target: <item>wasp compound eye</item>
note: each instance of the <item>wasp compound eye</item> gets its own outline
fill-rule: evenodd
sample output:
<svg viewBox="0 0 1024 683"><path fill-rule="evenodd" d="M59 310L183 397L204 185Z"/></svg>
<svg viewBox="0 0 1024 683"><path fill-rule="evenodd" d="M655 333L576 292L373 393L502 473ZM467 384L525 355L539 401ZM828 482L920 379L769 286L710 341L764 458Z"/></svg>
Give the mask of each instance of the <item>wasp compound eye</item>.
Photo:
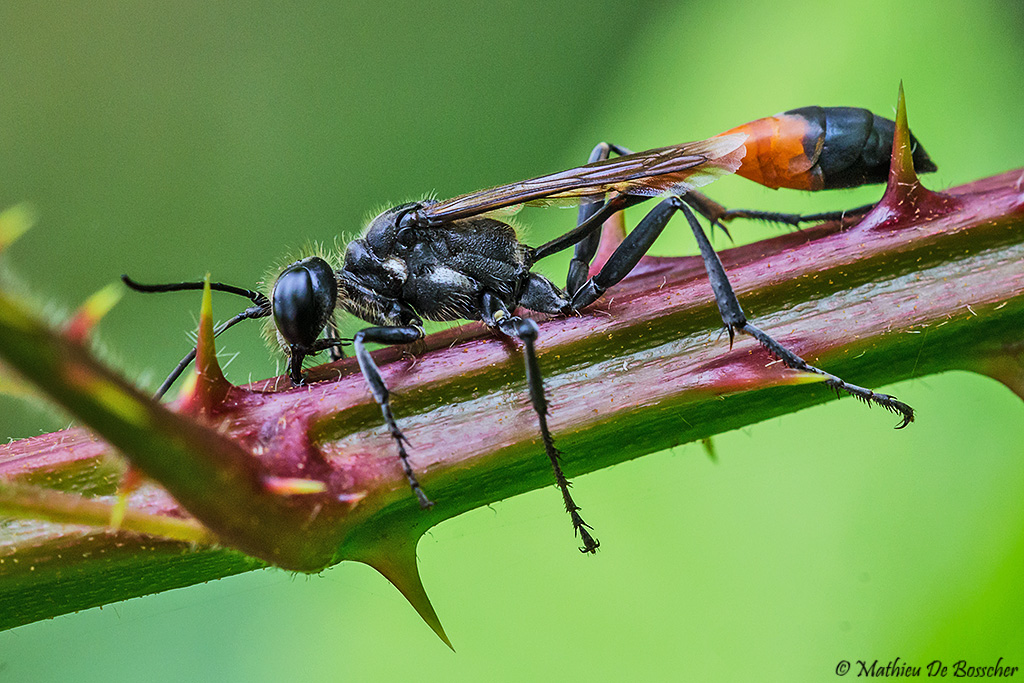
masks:
<svg viewBox="0 0 1024 683"><path fill-rule="evenodd" d="M318 257L311 257L297 262L289 267L280 275L275 284L272 297L273 314L278 331L287 343L306 348L313 345L326 325L335 305L337 297L337 284L333 270L324 260Z"/></svg>

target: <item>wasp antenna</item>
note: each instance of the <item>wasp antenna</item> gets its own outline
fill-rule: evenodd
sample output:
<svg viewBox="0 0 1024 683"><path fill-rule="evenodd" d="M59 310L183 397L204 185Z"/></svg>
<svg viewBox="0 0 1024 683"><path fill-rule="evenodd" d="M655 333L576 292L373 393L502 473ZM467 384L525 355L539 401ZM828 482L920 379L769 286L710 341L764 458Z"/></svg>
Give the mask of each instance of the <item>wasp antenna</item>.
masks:
<svg viewBox="0 0 1024 683"><path fill-rule="evenodd" d="M145 293L157 293L178 291L201 290L208 285L211 290L233 294L244 297L259 305L266 305L269 309L269 301L263 293L248 289L222 283L200 281L160 284L142 284L132 279L126 274L122 274L121 279L131 289Z"/></svg>
<svg viewBox="0 0 1024 683"><path fill-rule="evenodd" d="M213 336L216 337L229 328L246 319L255 319L265 317L270 314L270 306L255 305L236 315L216 327L213 332ZM193 347L182 359L164 381L155 393L154 398L158 400L161 398L196 357L198 347Z"/></svg>

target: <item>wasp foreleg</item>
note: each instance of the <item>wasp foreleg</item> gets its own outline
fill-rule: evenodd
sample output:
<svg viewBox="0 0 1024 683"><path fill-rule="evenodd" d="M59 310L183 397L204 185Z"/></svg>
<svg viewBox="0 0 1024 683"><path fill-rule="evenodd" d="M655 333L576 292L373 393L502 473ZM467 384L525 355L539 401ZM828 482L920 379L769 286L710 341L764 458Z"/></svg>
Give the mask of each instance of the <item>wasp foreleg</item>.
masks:
<svg viewBox="0 0 1024 683"><path fill-rule="evenodd" d="M334 342L339 342L340 338L340 333L335 316L332 314L328 320L325 335L325 339ZM346 357L340 343L332 343L329 348L329 356L331 361L337 361Z"/></svg>
<svg viewBox="0 0 1024 683"><path fill-rule="evenodd" d="M338 332L336 327L329 326L327 334L324 339L318 339L311 346L294 344L288 345L289 357L289 375L292 382L295 386L300 386L306 383L302 373L303 363L306 357L315 355L325 350L329 351L332 361L345 356L340 347L349 342L336 336Z"/></svg>

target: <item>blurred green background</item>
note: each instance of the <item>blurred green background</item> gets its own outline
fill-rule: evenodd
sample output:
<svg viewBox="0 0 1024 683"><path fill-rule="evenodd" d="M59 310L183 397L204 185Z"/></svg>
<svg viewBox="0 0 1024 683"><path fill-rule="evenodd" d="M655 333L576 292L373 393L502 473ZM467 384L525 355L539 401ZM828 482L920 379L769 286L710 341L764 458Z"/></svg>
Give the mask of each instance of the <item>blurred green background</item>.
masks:
<svg viewBox="0 0 1024 683"><path fill-rule="evenodd" d="M804 105L856 105L891 115L900 78L906 85L911 125L941 169L927 183L942 188L1024 165L1024 6L1016 0L811 2L371 3L67 3L6 0L0 7L0 207L28 199L40 210L41 223L10 250L7 262L56 314L126 272L146 281L214 278L246 286L307 241L352 237L372 210L431 192L446 196L577 165L602 138L638 149L705 137L751 119ZM466 514L432 530L418 545L422 578L459 653L448 652L386 581L363 565L343 564L312 578L267 570L0 632L0 678L7 680L405 680L825 680L841 660L996 663L1024 666L1024 509L1024 405L1005 388L978 375L923 376L887 389L918 408L919 422L897 434L891 417L850 401L834 402L716 438L717 464L691 444L578 478L573 489L604 544L596 559L575 552L553 487ZM190 295L128 296L101 325L106 356L129 376L154 386L185 351L199 301ZM714 198L734 206L810 211L857 205L879 197L878 188L817 196L771 191L728 177L711 188ZM238 356L227 372L237 383L274 374L275 362L253 329L226 334L222 347ZM0 434L16 438L58 428L69 420L49 409L0 398ZM573 224L573 212L551 210L522 213L534 245ZM660 254L694 253L684 233L670 231L656 247ZM771 228L745 223L732 231L740 242L775 234ZM241 308L229 297L214 304L222 318Z"/></svg>

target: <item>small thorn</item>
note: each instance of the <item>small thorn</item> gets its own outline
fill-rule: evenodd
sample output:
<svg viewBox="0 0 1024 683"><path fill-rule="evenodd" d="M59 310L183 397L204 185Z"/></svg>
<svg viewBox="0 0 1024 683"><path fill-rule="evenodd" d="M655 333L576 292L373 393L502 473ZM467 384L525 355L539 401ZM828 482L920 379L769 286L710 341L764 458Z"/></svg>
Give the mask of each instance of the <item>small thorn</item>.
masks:
<svg viewBox="0 0 1024 683"><path fill-rule="evenodd" d="M903 84L901 79L899 87L896 121L896 127L893 142L892 158L888 185L910 185L920 182L914 168L909 126L908 122Z"/></svg>
<svg viewBox="0 0 1024 683"><path fill-rule="evenodd" d="M145 475L130 463L122 476L117 490L115 503L111 510L109 525L112 530L119 530L124 520L128 505L130 495L140 487L145 479Z"/></svg>
<svg viewBox="0 0 1024 683"><path fill-rule="evenodd" d="M714 443L711 437L708 437L701 440L701 443L704 450L709 459L713 462L717 462L717 455Z"/></svg>
<svg viewBox="0 0 1024 683"><path fill-rule="evenodd" d="M196 356L194 365L193 380L181 391L183 412L209 412L224 401L232 386L224 376L216 355L212 308L212 299L209 273L205 279L196 346Z"/></svg>
<svg viewBox="0 0 1024 683"><path fill-rule="evenodd" d="M328 486L322 481L310 479L284 477L266 476L263 481L265 489L277 495L288 496L317 494L325 492Z"/></svg>
<svg viewBox="0 0 1024 683"><path fill-rule="evenodd" d="M889 176L883 197L878 203L854 228L859 230L878 229L909 221L917 222L929 218L947 214L959 207L962 202L955 197L942 193L933 192L922 185L914 166L914 147L908 123L902 80L900 86Z"/></svg>
<svg viewBox="0 0 1024 683"><path fill-rule="evenodd" d="M128 500L128 495L118 491L115 502L111 509L109 520L109 527L112 531L116 531L120 530L127 510Z"/></svg>
<svg viewBox="0 0 1024 683"><path fill-rule="evenodd" d="M362 492L338 494L335 498L340 502L350 504L350 507L354 507L358 504L367 496L367 492Z"/></svg>
<svg viewBox="0 0 1024 683"><path fill-rule="evenodd" d="M78 309L72 317L65 325L65 334L72 340L78 343L83 343L87 340L88 336L102 318L113 308L123 295L123 288L115 283L111 283L90 296Z"/></svg>
<svg viewBox="0 0 1024 683"><path fill-rule="evenodd" d="M400 591L424 621L447 646L454 651L452 644L445 632L424 588L419 574L415 556L415 547L419 536L409 537L410 530L403 530L404 532L382 534L380 538L384 540L371 548L364 548L355 559L368 565L380 573Z"/></svg>
<svg viewBox="0 0 1024 683"><path fill-rule="evenodd" d="M0 251L2 251L33 226L37 219L35 210L26 202L9 207L0 213Z"/></svg>
<svg viewBox="0 0 1024 683"><path fill-rule="evenodd" d="M977 359L972 365L972 369L999 382L1020 398L1024 400L1024 345L1018 343L1004 345L991 354Z"/></svg>

